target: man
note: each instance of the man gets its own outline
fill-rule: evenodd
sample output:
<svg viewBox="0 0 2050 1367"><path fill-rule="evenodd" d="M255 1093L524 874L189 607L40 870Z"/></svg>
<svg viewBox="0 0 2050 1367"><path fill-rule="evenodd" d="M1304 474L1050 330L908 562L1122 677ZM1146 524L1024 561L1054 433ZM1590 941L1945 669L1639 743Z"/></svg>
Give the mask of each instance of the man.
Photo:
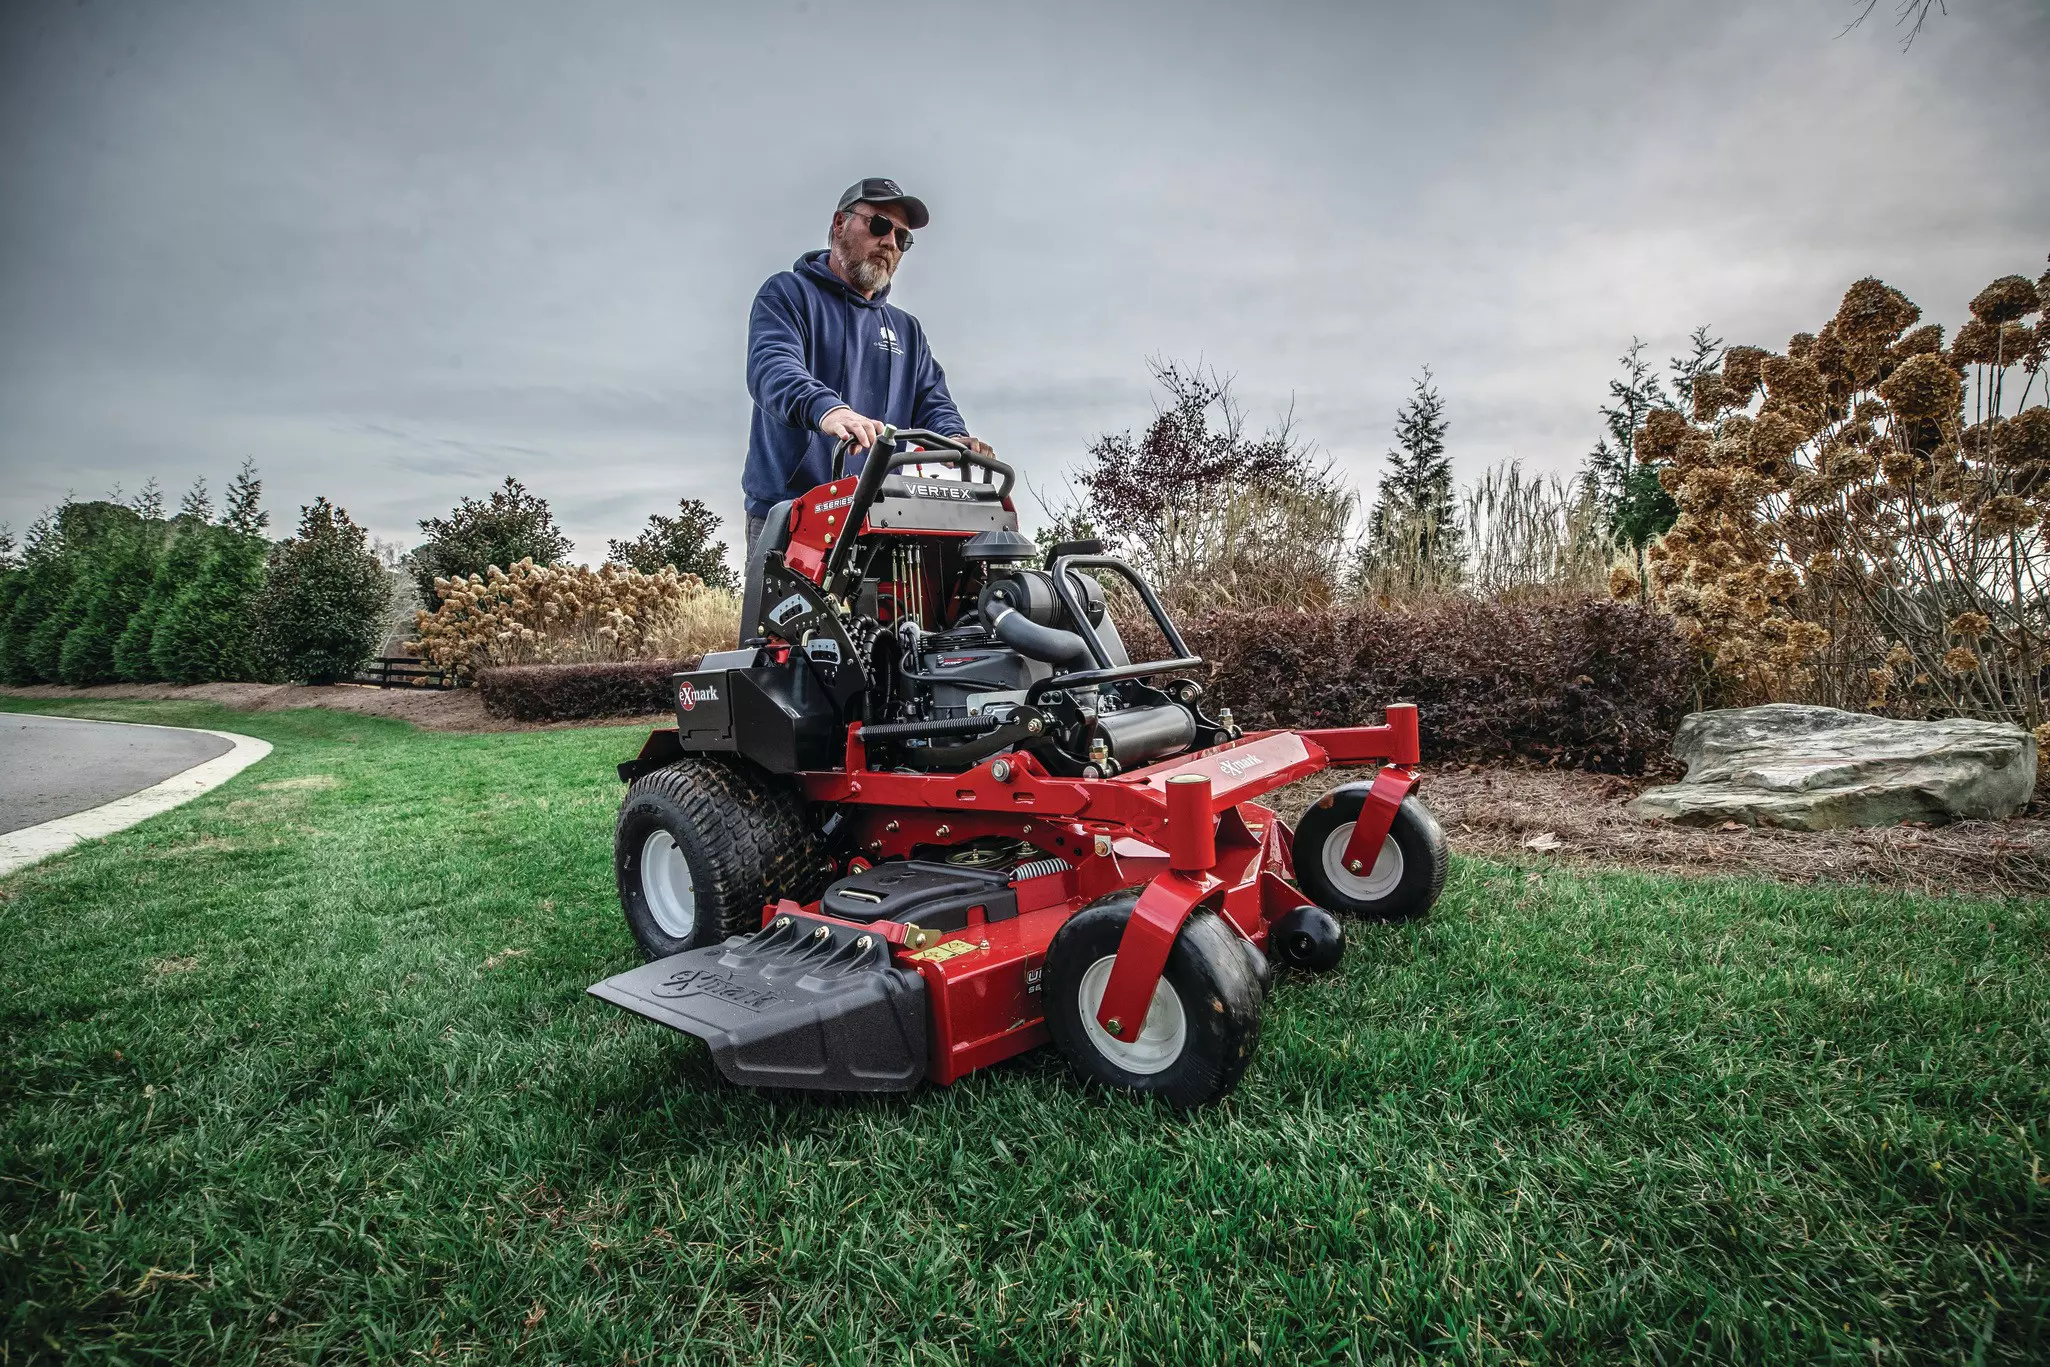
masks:
<svg viewBox="0 0 2050 1367"><path fill-rule="evenodd" d="M755 404L743 480L749 555L771 506L831 479L831 449L841 437L851 440L846 473L854 474L884 425L929 430L961 439L985 454L991 449L968 434L917 319L887 302L891 282L916 232L929 223L928 208L889 179L869 177L846 189L830 222L828 248L807 254L761 286L750 317L747 382Z"/></svg>

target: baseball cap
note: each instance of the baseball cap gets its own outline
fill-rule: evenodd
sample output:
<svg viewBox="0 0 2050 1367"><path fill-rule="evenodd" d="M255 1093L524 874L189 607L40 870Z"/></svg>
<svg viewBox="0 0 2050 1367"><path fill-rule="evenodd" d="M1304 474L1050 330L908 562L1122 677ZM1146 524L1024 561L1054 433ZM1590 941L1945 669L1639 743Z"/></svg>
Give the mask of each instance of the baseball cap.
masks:
<svg viewBox="0 0 2050 1367"><path fill-rule="evenodd" d="M839 200L836 211L845 211L857 202L868 202L873 204L896 203L905 207L909 228L916 230L925 228L930 221L928 210L922 201L903 192L896 181L885 178L866 178L848 187Z"/></svg>

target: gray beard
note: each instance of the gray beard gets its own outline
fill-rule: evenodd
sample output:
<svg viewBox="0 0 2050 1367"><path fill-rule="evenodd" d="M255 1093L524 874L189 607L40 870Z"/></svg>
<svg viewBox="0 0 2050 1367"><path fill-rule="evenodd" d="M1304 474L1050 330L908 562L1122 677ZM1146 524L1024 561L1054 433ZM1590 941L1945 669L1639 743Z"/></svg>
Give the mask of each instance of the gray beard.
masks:
<svg viewBox="0 0 2050 1367"><path fill-rule="evenodd" d="M891 278L891 272L889 268L871 259L864 258L851 265L848 274L857 288L872 294L887 286Z"/></svg>

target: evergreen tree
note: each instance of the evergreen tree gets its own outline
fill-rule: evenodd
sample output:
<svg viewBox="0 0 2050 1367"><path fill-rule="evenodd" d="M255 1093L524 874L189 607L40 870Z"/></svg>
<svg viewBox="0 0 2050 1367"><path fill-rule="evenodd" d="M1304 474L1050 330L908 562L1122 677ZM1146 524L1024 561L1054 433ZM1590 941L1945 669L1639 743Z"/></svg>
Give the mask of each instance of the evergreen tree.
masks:
<svg viewBox="0 0 2050 1367"><path fill-rule="evenodd" d="M376 650L384 635L383 616L390 596L390 580L376 556L367 552L365 531L325 498L303 508L297 534L273 547L255 615L266 673L272 677L323 684L352 675Z"/></svg>
<svg viewBox="0 0 2050 1367"><path fill-rule="evenodd" d="M1660 465L1637 459L1638 436L1651 410L1674 405L1644 353L1645 344L1636 337L1619 361L1622 374L1609 382L1610 404L1599 409L1608 433L1588 454L1581 477L1584 492L1596 507L1600 527L1612 546L1631 548L1636 561L1641 594L1648 594L1645 553L1651 543L1668 529L1677 517L1678 507L1659 481ZM1708 340L1705 326L1692 335L1696 350L1691 358L1675 358L1670 365L1690 399L1695 378L1715 364L1703 364L1704 346L1711 352L1721 344Z"/></svg>
<svg viewBox="0 0 2050 1367"><path fill-rule="evenodd" d="M182 499L178 517L204 524L212 521L214 514L211 498L204 477L199 477Z"/></svg>
<svg viewBox="0 0 2050 1367"><path fill-rule="evenodd" d="M531 557L538 566L557 563L570 551L571 542L555 523L547 501L526 491L517 479L510 477L485 500L465 499L445 518L427 518L418 523L429 539L411 554L413 570L424 603L433 608L439 601L432 584L436 577L456 578L482 573L493 564L503 569Z"/></svg>
<svg viewBox="0 0 2050 1367"><path fill-rule="evenodd" d="M633 541L611 540L608 547L608 559L647 574L655 574L665 565L700 578L708 586L730 590L738 587L733 573L726 563L726 544L711 540L722 521L702 500L686 498L679 501L678 516L651 515L648 526Z"/></svg>
<svg viewBox="0 0 2050 1367"><path fill-rule="evenodd" d="M114 542L140 520L132 509L110 500L67 503L58 511L54 555L38 596L23 599L37 620L25 623L27 639L23 657L30 682L59 682L64 646L72 634L84 623L95 596L96 578L93 572L100 559L111 552Z"/></svg>
<svg viewBox="0 0 2050 1367"><path fill-rule="evenodd" d="M260 536L269 522L268 513L261 509L262 482L257 477L253 459L246 459L231 482L226 498L226 505L219 525L243 536ZM198 506L203 508L207 501L203 482L187 498L188 505L193 504L196 494Z"/></svg>
<svg viewBox="0 0 2050 1367"><path fill-rule="evenodd" d="M253 646L253 603L263 587L268 544L261 533L269 517L260 507L261 485L251 461L245 462L229 489L222 518L204 535L205 551L192 578L178 587L158 617L148 651L155 676L175 682L192 683L254 677L259 670Z"/></svg>
<svg viewBox="0 0 2050 1367"><path fill-rule="evenodd" d="M63 590L58 581L58 514L53 511L42 514L30 525L17 562L7 571L4 601L5 615L0 617L0 680L12 686L38 682L28 658L28 642L32 630Z"/></svg>
<svg viewBox="0 0 2050 1367"><path fill-rule="evenodd" d="M113 667L116 678L132 682L153 681L161 676L150 654L157 628L167 610L183 590L195 582L207 559L216 533L204 513L182 510L165 529L165 541L143 601L130 618L114 648Z"/></svg>
<svg viewBox="0 0 2050 1367"><path fill-rule="evenodd" d="M1413 396L1399 409L1394 431L1399 449L1389 452L1387 470L1378 483L1376 503L1370 515L1364 557L1367 572L1392 577L1411 587L1456 580L1465 559L1456 517L1453 472L1444 441L1449 427L1444 403L1427 366L1413 384Z"/></svg>
<svg viewBox="0 0 2050 1367"><path fill-rule="evenodd" d="M84 602L79 625L66 637L60 653L58 675L63 682L76 686L110 682L119 677L115 661L116 648L132 618L146 601L166 542L167 524L161 519L161 502L152 479L134 502L134 519L112 525L90 563L83 568L77 590Z"/></svg>
<svg viewBox="0 0 2050 1367"><path fill-rule="evenodd" d="M1668 364L1673 374L1673 391L1678 401L1677 406L1683 413L1692 413L1696 383L1702 375L1720 370L1724 348L1723 339L1711 337L1707 325L1697 327L1688 337L1689 351L1687 355L1672 358Z"/></svg>

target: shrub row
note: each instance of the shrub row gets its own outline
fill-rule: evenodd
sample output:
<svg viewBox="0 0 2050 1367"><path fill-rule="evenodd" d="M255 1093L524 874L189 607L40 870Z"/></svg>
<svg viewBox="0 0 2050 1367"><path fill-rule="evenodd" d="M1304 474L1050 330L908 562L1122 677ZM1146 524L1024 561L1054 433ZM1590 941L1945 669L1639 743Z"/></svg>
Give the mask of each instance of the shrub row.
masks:
<svg viewBox="0 0 2050 1367"><path fill-rule="evenodd" d="M1399 609L1360 607L1320 611L1216 610L1182 624L1189 645L1210 662L1210 697L1249 729L1376 724L1389 701L1418 703L1426 759L1518 755L1561 765L1635 773L1665 756L1676 722L1692 706L1690 660L1669 618L1655 610L1593 598L1560 602L1523 603L1458 599ZM693 662L658 661L497 667L479 671L476 684L489 711L523 721L569 720L668 711L670 676ZM1166 650L1149 632L1125 628L1131 650Z"/></svg>
<svg viewBox="0 0 2050 1367"><path fill-rule="evenodd" d="M478 670L474 683L487 710L495 715L531 722L574 720L664 712L672 710L671 675L692 667L696 660L658 660L502 666Z"/></svg>
<svg viewBox="0 0 2050 1367"><path fill-rule="evenodd" d="M1519 755L1564 766L1635 774L1666 755L1677 720L1694 705L1690 659L1669 618L1653 609L1591 598L1527 603L1452 598L1401 608L1354 607L1308 612L1214 610L1181 624L1188 644L1211 664L1208 686L1213 704L1231 707L1243 728L1326 727L1376 724L1389 701L1418 703L1425 758ZM1125 631L1136 659L1151 633Z"/></svg>

